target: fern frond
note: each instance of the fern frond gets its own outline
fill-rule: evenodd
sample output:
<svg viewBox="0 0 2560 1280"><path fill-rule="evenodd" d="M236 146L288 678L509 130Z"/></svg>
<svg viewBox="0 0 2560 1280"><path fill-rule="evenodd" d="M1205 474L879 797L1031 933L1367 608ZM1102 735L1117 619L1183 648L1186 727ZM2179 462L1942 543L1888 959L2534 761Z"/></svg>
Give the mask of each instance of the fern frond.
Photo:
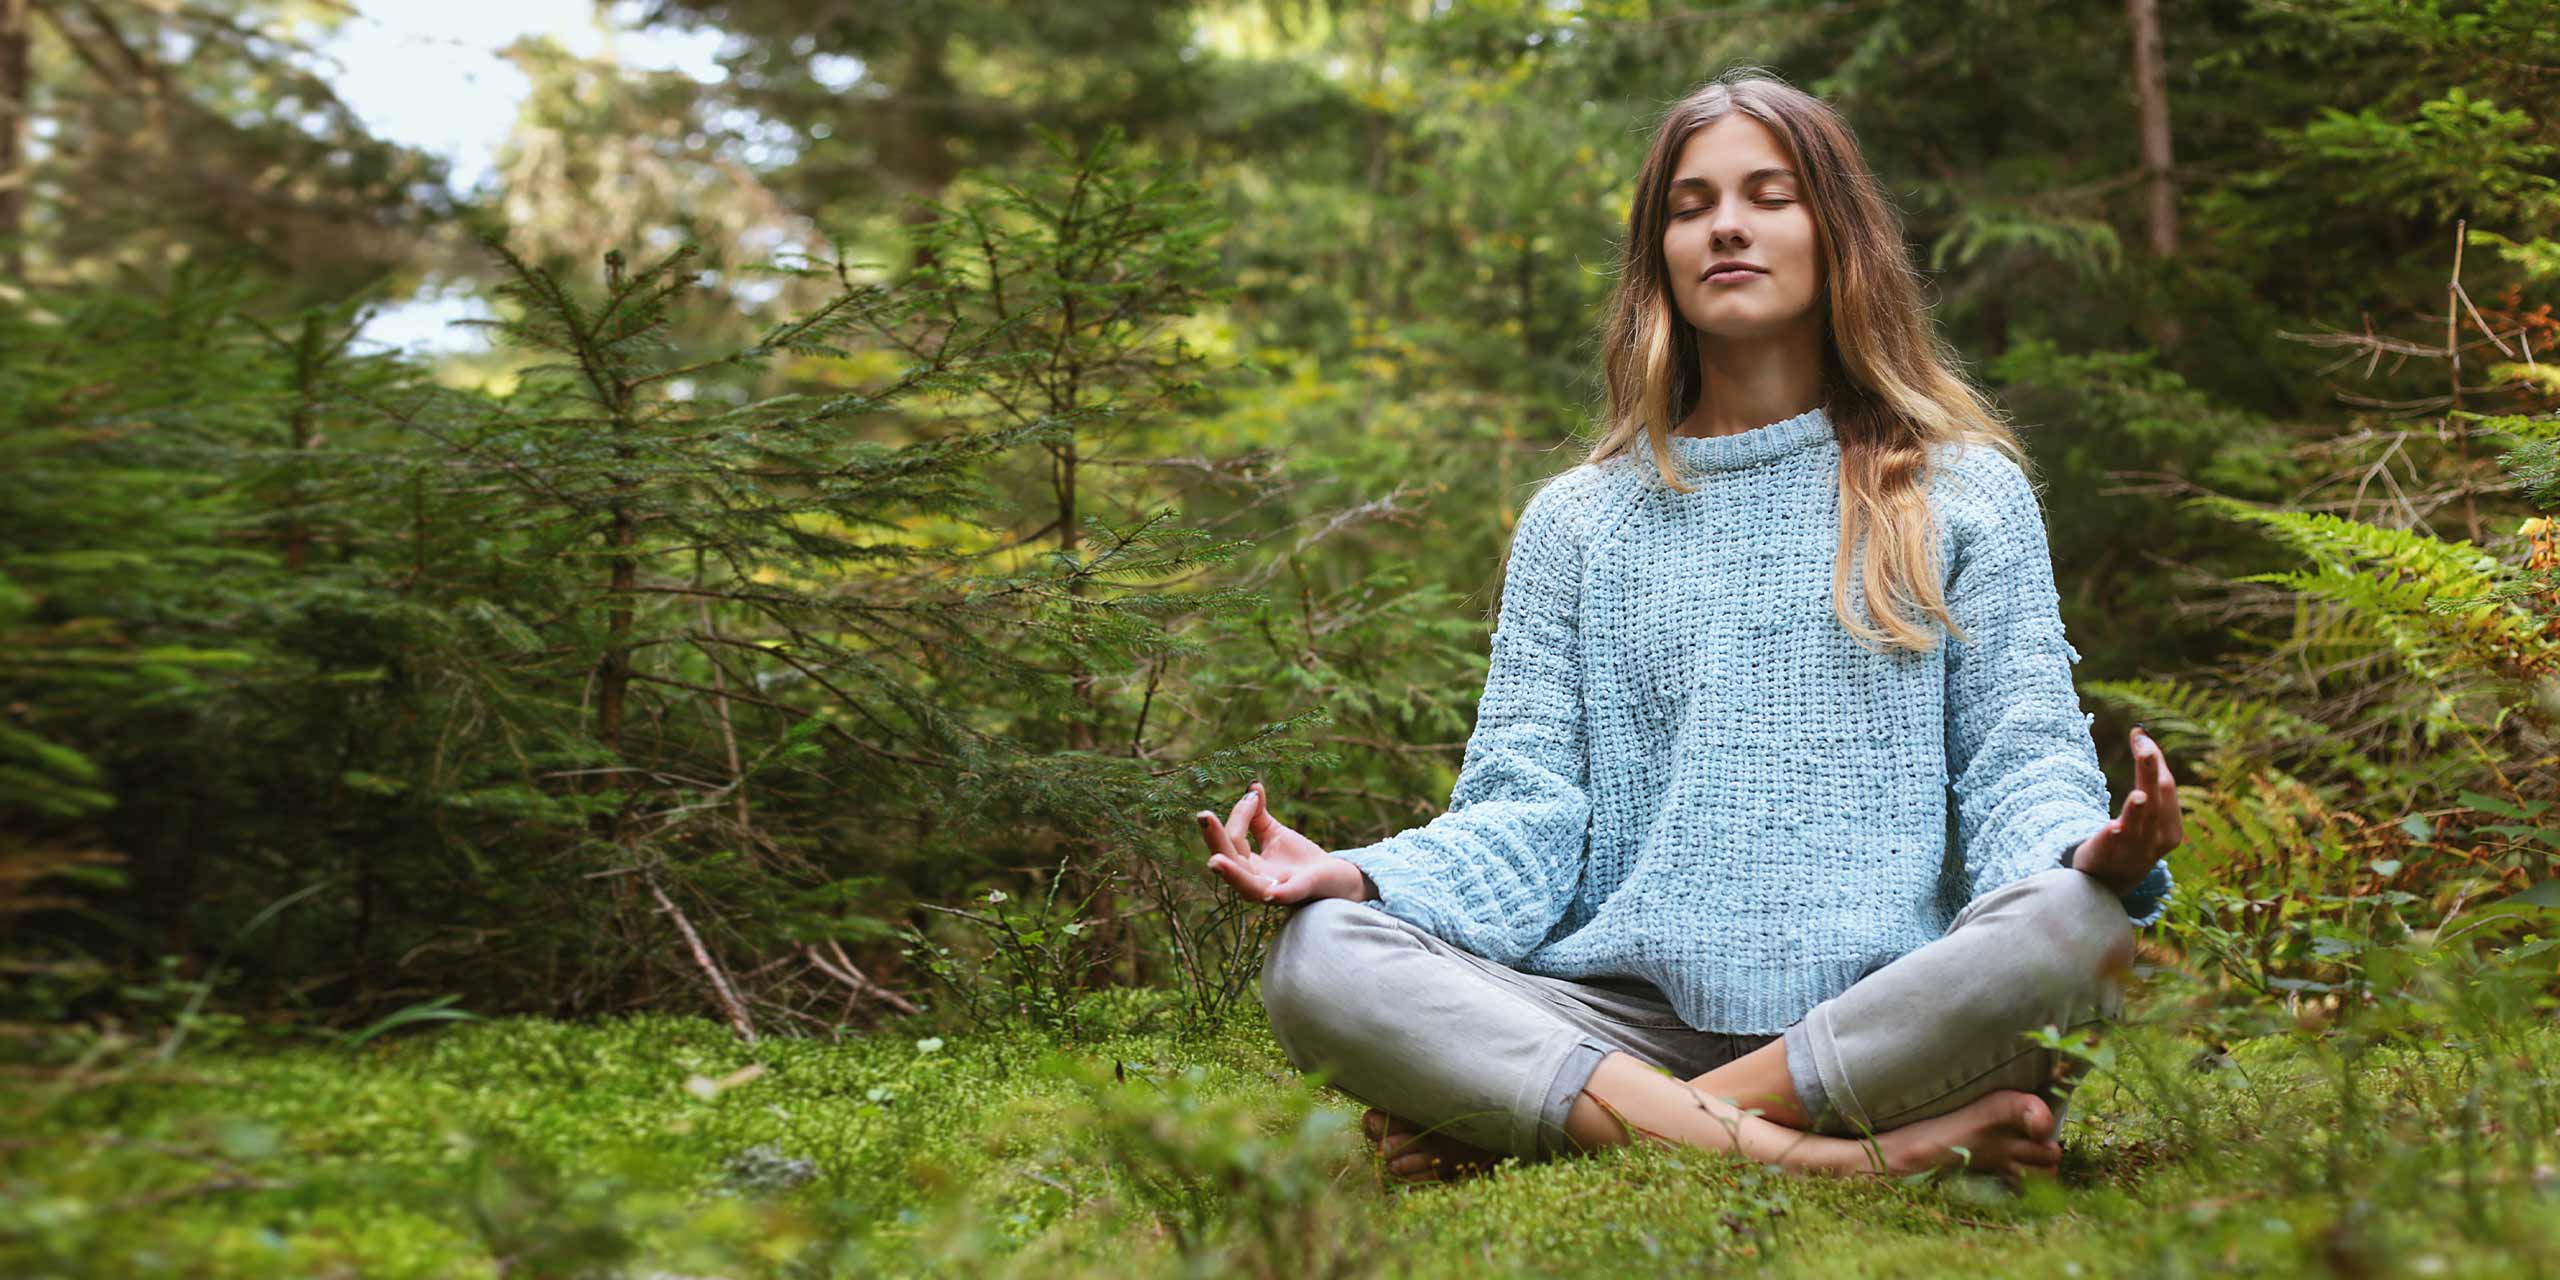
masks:
<svg viewBox="0 0 2560 1280"><path fill-rule="evenodd" d="M2217 779L2271 769L2279 757L2314 760L2369 787L2388 785L2388 771L2348 745L2329 727L2276 704L2173 681L2130 680L2084 682L2082 691L2117 707L2170 743L2186 737L2201 741L2204 771Z"/></svg>

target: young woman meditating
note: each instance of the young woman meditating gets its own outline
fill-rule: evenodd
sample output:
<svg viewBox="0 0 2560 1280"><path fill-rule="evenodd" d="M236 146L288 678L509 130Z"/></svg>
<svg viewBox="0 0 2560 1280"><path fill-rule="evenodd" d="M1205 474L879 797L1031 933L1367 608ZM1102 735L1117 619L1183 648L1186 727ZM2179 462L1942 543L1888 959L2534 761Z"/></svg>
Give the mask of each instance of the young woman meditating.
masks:
<svg viewBox="0 0 2560 1280"><path fill-rule="evenodd" d="M2135 927L2158 920L2173 886L2163 854L2182 840L2174 783L2161 749L2134 727L2135 785L2115 816L2074 683L2040 505L2015 438L1934 338L1898 223L1845 127L1826 105L1774 78L1724 76L1670 109L1639 173L1606 341L1607 417L1587 458L1530 496L1510 547L1486 683L1447 813L1368 846L1327 852L1274 817L1258 782L1226 817L1198 814L1211 871L1254 900L1294 906L1261 969L1261 995L1284 1053L1374 1107L1367 1124L1398 1178L1427 1179L1514 1155L1533 1160L1647 1136L1721 1149L1802 1171L1902 1173L1956 1162L2010 1176L2051 1169L2074 1064L2024 1033L2096 1026L2117 1015Z"/></svg>

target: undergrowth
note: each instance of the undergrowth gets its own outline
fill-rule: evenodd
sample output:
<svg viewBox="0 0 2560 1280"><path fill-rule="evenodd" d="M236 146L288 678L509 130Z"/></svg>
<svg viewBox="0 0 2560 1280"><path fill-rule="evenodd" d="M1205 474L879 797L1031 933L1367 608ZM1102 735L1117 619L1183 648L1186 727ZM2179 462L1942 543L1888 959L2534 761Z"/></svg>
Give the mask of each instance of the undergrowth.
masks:
<svg viewBox="0 0 2560 1280"><path fill-rule="evenodd" d="M1293 1071L1250 1013L1202 1035L1089 1028L1074 1042L1024 1024L978 1033L740 1042L717 1022L657 1016L579 1024L523 1019L422 1027L354 1043L268 1045L249 1035L167 1057L100 1049L11 1084L0 1151L0 1271L19 1276L263 1276L1380 1275L1763 1272L1779 1275L2542 1275L2560 1240L2560 1048L2541 951L2444 949L2403 940L2394 997L2318 1018L2224 1005L2184 972L2152 969L2127 1019L2099 1041L2056 1040L2097 1066L2072 1107L2063 1179L2014 1193L1984 1179L1923 1184L1790 1177L1722 1154L1644 1146L1497 1172L1453 1187L1390 1185L1356 1134L1357 1102Z"/></svg>

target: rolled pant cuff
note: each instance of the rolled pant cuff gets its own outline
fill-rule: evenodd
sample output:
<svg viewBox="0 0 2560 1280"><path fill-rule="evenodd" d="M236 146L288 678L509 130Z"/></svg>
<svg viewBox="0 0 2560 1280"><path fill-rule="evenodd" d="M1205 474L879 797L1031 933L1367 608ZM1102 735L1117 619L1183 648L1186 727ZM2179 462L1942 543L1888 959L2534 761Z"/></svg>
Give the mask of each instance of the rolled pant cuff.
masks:
<svg viewBox="0 0 2560 1280"><path fill-rule="evenodd" d="M1614 1047L1586 1035L1578 1035L1566 1045L1538 1108L1530 1114L1534 1128L1517 1148L1529 1159L1548 1159L1577 1150L1565 1127L1576 1096L1582 1091L1599 1064Z"/></svg>
<svg viewBox="0 0 2560 1280"><path fill-rule="evenodd" d="M1831 1001L1817 1005L1803 1019L1784 1030L1791 1075L1798 1083L1800 1099L1805 1105L1814 1131L1825 1130L1827 1120L1852 1133L1872 1133L1872 1121L1850 1084L1838 1053L1837 1036L1831 1022ZM1809 1097L1805 1087L1809 1074L1813 1088Z"/></svg>
<svg viewBox="0 0 2560 1280"><path fill-rule="evenodd" d="M1791 1083L1810 1130L1818 1131L1831 1109L1828 1090L1816 1065L1813 1051L1801 1021L1786 1028L1782 1036Z"/></svg>

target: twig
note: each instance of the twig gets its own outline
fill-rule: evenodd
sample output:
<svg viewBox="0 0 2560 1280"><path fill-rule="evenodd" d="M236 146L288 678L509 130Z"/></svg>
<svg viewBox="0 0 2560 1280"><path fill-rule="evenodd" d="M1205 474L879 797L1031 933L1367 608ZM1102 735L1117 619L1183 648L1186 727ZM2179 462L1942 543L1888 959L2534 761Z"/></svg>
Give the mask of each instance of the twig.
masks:
<svg viewBox="0 0 2560 1280"><path fill-rule="evenodd" d="M840 946L831 939L826 943L840 965L830 963L811 945L804 944L803 950L813 965L822 972L844 984L859 996L875 999L911 1016L919 1012L918 1008L904 997L868 978L845 955Z"/></svg>
<svg viewBox="0 0 2560 1280"><path fill-rule="evenodd" d="M758 1039L747 1011L687 917L663 890L652 873L646 879L650 893L673 920L683 935L698 966L705 972L733 1027L742 1039L752 1045Z"/></svg>

